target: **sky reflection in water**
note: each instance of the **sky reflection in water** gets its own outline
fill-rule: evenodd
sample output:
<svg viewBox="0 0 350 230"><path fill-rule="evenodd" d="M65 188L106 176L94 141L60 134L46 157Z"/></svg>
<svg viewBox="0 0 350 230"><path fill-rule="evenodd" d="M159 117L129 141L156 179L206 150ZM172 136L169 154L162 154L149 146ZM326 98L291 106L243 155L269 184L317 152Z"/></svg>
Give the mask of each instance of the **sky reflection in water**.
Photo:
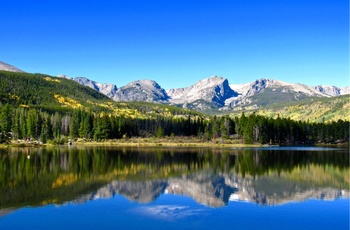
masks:
<svg viewBox="0 0 350 230"><path fill-rule="evenodd" d="M127 200L121 196L117 195L110 199L101 199L81 204L70 204L58 206L50 205L38 208L24 208L12 214L0 218L1 229L100 229L104 228L109 229L216 229L220 228L229 229L348 229L349 219L349 199L343 199L332 201L313 200L276 206L263 206L255 204L242 202L229 202L227 206L219 208L213 208L196 203L191 198L173 195L163 195L151 204L141 204Z"/></svg>

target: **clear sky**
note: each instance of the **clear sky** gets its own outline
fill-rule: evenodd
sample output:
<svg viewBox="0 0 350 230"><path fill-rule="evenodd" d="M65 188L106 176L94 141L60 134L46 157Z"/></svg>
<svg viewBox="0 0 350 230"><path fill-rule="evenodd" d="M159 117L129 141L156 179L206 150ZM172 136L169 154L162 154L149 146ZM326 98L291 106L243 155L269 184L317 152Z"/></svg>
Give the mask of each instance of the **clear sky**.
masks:
<svg viewBox="0 0 350 230"><path fill-rule="evenodd" d="M189 86L199 80L215 75L227 78L231 84L247 83L261 78L268 78L310 85L324 84L342 87L349 84L349 0L343 0L116 0L112 1L100 0L0 0L0 60L28 72L39 72L55 76L62 73L72 77L83 76L102 83L113 83L120 87L134 80L147 79L155 80L165 89Z"/></svg>

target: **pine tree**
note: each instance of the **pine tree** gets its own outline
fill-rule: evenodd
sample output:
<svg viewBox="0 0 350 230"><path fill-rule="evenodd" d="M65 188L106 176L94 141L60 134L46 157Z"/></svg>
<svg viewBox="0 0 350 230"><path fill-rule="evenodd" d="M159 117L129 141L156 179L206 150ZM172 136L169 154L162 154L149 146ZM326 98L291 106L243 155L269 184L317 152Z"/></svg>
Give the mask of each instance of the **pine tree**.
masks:
<svg viewBox="0 0 350 230"><path fill-rule="evenodd" d="M160 126L159 125L157 132L157 136L158 138L162 138L164 134L163 128Z"/></svg>
<svg viewBox="0 0 350 230"><path fill-rule="evenodd" d="M10 104L6 104L1 108L0 115L0 129L1 135L0 142L9 141L11 137L10 135L12 127L13 112L13 108Z"/></svg>
<svg viewBox="0 0 350 230"><path fill-rule="evenodd" d="M28 112L26 121L27 131L27 136L30 138L36 138L37 119L37 111L33 109L30 109Z"/></svg>

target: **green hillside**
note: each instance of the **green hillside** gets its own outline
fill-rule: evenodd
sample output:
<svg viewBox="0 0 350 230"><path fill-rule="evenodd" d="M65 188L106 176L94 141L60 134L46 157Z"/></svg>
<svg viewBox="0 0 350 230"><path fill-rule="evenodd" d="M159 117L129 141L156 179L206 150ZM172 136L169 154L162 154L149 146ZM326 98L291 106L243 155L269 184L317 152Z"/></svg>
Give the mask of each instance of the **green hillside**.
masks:
<svg viewBox="0 0 350 230"><path fill-rule="evenodd" d="M229 139L239 139L238 141L248 144L257 143L300 144L311 143L346 143L349 138L349 97L345 96L325 99L315 98L298 102L276 103L272 106L256 111L248 111L245 116L241 116L242 110L231 116L209 116L190 110L168 105L140 102L115 102L98 92L72 80L39 74L16 73L0 71L0 143L8 143L15 141L23 143L27 140L38 142L65 143L69 140L76 140L80 139L100 141L132 138L137 137L147 138L152 137L196 137L201 141L214 141L218 138ZM335 120L338 122L321 122ZM303 120L308 122L299 122Z"/></svg>
<svg viewBox="0 0 350 230"><path fill-rule="evenodd" d="M54 77L46 75L40 74L19 73L15 72L0 71L0 102L4 104L7 103L11 104L16 107L19 106L31 107L36 108L51 109L59 107L76 108L93 105L98 102L107 102L111 100L108 97L92 89L83 86L76 82L67 79Z"/></svg>
<svg viewBox="0 0 350 230"><path fill-rule="evenodd" d="M272 117L276 117L278 114L283 117L290 118L294 120L308 121L313 122L323 122L336 121L340 119L350 121L350 99L349 95L344 95L342 96L327 98L309 98L298 102L294 102L287 104L278 104L259 110L258 113L262 115L266 115Z"/></svg>
<svg viewBox="0 0 350 230"><path fill-rule="evenodd" d="M254 95L249 98L253 102L250 104L255 104L261 107L269 106L273 105L277 103L282 103L298 101L306 99L310 97L304 93L300 92L297 93L293 91L286 91L284 87L274 87L272 88L266 88L262 90L259 94Z"/></svg>
<svg viewBox="0 0 350 230"><path fill-rule="evenodd" d="M0 71L0 104L10 104L15 107L20 107L40 109L51 112L62 111L71 111L75 109L91 110L96 113L104 112L109 114L134 118L139 118L154 117L158 115L168 116L181 115L199 115L199 113L187 109L183 109L173 106L159 104L155 104L143 102L130 102L126 103L113 101L109 98L93 89L82 85L70 79L60 78L42 74L35 74L14 72Z"/></svg>
<svg viewBox="0 0 350 230"><path fill-rule="evenodd" d="M350 95L344 95L336 97L324 98L313 97L305 99L298 101L277 102L274 104L258 108L260 109L250 110L246 109L240 110L230 111L230 114L235 116L239 115L243 112L246 114L250 114L254 112L259 115L275 118L279 117L284 118L289 118L296 121L324 122L336 121L340 119L348 121L350 120ZM265 98L259 98L263 101L268 100Z"/></svg>

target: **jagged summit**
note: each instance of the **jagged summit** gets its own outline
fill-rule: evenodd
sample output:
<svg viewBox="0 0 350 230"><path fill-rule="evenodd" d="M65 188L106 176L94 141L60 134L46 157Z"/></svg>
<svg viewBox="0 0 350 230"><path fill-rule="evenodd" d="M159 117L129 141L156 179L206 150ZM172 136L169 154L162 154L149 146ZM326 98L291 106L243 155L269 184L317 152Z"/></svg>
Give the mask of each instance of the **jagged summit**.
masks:
<svg viewBox="0 0 350 230"><path fill-rule="evenodd" d="M335 86L325 85L318 85L313 87L314 89L320 92L330 96L336 96L350 94L350 88L349 86L341 88Z"/></svg>
<svg viewBox="0 0 350 230"><path fill-rule="evenodd" d="M57 76L63 78L64 78L76 81L82 85L87 86L93 89L98 91L103 94L104 94L110 98L112 98L113 99L118 89L116 85L112 84L106 84L108 83L103 84L96 82L84 77L78 77L72 78L66 75L62 74L61 74Z"/></svg>
<svg viewBox="0 0 350 230"><path fill-rule="evenodd" d="M267 78L261 78L249 83L241 84L229 84L228 79L218 76L214 76L200 80L193 85L182 88L178 88L165 90L156 82L152 80L137 80L119 88L115 85L106 83L102 84L84 77L77 77L73 78L62 74L57 76L59 77L70 79L89 87L104 94L115 101L140 101L160 103L171 104L200 111L213 112L216 110L253 110L274 104L287 102L298 101L312 97L332 97L350 94L350 86L341 88L334 86L323 86L325 85L309 86L298 83L290 83ZM0 70L23 72L22 70L0 61Z"/></svg>
<svg viewBox="0 0 350 230"><path fill-rule="evenodd" d="M119 88L112 84L101 84L82 77L73 79L81 84L88 86L106 95L116 101L141 101L161 103L172 104L200 111L204 110L209 111L213 109L227 110L236 109L255 109L276 103L285 102L297 101L312 97L331 97L343 95L350 93L350 87L339 88L334 86L315 86L313 87L297 83L290 83L272 79L264 78L258 79L253 82L244 84L229 84L228 79L216 76L213 76L197 82L193 85L187 87L165 90L156 82L152 80L142 80L134 81L126 85ZM61 74L61 77L72 78Z"/></svg>
<svg viewBox="0 0 350 230"><path fill-rule="evenodd" d="M13 72L25 72L23 71L18 68L8 64L1 61L0 62L0 70L8 71Z"/></svg>
<svg viewBox="0 0 350 230"><path fill-rule="evenodd" d="M159 102L168 102L169 97L166 91L156 82L155 81L146 79L147 80L140 80L132 82L118 89L115 96L112 99L116 101L136 101Z"/></svg>
<svg viewBox="0 0 350 230"><path fill-rule="evenodd" d="M212 76L214 77L207 78L199 81L193 85L185 88L171 89L167 91L168 94L171 98L171 102L175 104L179 104L192 103L197 101L202 100L206 102L214 103L218 106L223 106L226 99L237 96L238 94L237 92L231 89L228 83L228 80L222 77Z"/></svg>

